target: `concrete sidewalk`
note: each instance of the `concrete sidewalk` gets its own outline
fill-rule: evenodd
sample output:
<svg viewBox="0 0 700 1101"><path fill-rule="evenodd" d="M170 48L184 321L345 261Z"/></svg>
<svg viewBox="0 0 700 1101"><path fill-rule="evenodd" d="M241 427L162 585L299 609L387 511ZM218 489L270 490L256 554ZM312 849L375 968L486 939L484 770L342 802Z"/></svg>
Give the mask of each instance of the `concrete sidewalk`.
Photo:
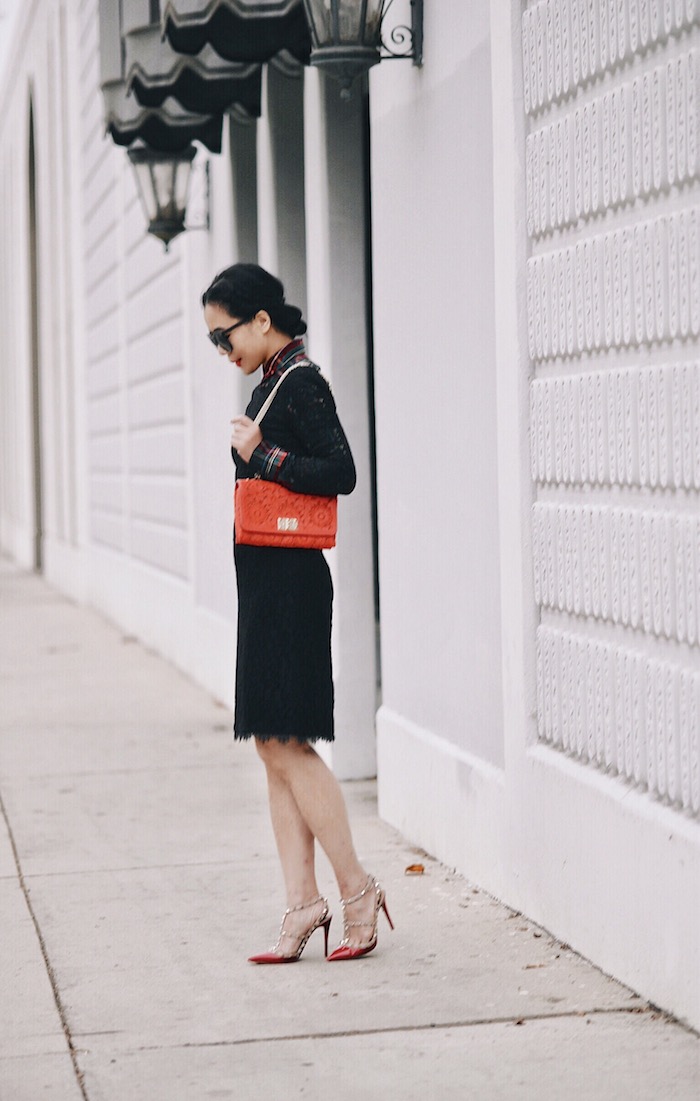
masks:
<svg viewBox="0 0 700 1101"><path fill-rule="evenodd" d="M377 818L373 783L346 784L358 850L386 888L396 932L381 923L378 951L355 964L327 966L317 932L298 966L256 969L245 957L272 944L284 903L267 814L263 771L252 748L232 744L230 714L164 661L89 610L74 605L42 583L2 562L0 566L0 928L0 1099L6 1101L204 1101L208 1099L279 1101L302 1097L316 1101L462 1099L667 1101L700 1097L700 1044L696 1036L660 1014L544 932L415 849ZM322 858L320 884L337 912L330 939L340 939L341 921L331 872ZM405 876L404 868L419 859L425 866L424 876Z"/></svg>

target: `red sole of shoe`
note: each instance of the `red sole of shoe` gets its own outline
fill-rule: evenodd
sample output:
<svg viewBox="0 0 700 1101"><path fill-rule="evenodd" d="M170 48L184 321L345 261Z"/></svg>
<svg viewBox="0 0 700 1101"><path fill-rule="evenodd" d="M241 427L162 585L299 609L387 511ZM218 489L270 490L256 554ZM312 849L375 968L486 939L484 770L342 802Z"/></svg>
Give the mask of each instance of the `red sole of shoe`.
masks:
<svg viewBox="0 0 700 1101"><path fill-rule="evenodd" d="M256 964L274 965L279 964L285 964L298 962L299 957L287 957L271 956L269 957L261 956L249 957L247 961Z"/></svg>

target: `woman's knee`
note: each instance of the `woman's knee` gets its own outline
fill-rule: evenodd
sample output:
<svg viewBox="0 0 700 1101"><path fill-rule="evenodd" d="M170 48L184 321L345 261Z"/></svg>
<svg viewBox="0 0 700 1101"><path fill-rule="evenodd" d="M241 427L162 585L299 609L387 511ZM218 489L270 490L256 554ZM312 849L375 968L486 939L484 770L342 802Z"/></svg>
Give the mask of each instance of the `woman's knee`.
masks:
<svg viewBox="0 0 700 1101"><path fill-rule="evenodd" d="M294 741L284 741L274 738L265 739L255 738L256 749L266 768L285 773L306 755L315 753L314 748L307 743L301 743Z"/></svg>

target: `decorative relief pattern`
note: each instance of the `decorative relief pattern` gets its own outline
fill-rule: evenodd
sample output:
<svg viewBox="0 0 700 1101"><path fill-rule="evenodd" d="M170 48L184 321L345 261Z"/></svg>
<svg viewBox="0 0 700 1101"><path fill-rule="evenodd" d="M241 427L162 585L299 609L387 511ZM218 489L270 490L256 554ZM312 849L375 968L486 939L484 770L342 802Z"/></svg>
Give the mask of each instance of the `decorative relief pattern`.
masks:
<svg viewBox="0 0 700 1101"><path fill-rule="evenodd" d="M581 106L575 105L564 115L532 132L526 140L526 176L528 233L535 237L622 204L698 177L700 170L700 50L696 49L623 83Z"/></svg>
<svg viewBox="0 0 700 1101"><path fill-rule="evenodd" d="M534 114L608 71L700 21L700 7L696 0L564 0L541 0L524 10L522 21L522 47L524 103L527 114Z"/></svg>
<svg viewBox="0 0 700 1101"><path fill-rule="evenodd" d="M531 475L539 493L532 524L535 599L551 618L537 633L539 739L590 766L610 771L681 810L700 813L700 268L700 0L540 0L527 6L522 23L524 102L529 119L525 161L527 231L534 248L526 273L528 344L534 375L530 392ZM555 612L563 627L550 625Z"/></svg>
<svg viewBox="0 0 700 1101"><path fill-rule="evenodd" d="M694 815L700 812L700 673L648 657L634 650L542 626L537 635L538 726L540 739L590 764L644 788L657 797Z"/></svg>
<svg viewBox="0 0 700 1101"><path fill-rule="evenodd" d="M534 380L530 390L531 471L534 482L567 485L618 485L700 490L700 362L644 368L624 368Z"/></svg>
<svg viewBox="0 0 700 1101"><path fill-rule="evenodd" d="M577 615L596 617L662 637L696 645L700 642L700 516L670 512L582 505L536 504L533 517L533 541L535 592L538 605Z"/></svg>
<svg viewBox="0 0 700 1101"><path fill-rule="evenodd" d="M587 238L565 248L531 257L527 266L528 342L532 361L672 340L700 335L700 257L700 207L695 207Z"/></svg>

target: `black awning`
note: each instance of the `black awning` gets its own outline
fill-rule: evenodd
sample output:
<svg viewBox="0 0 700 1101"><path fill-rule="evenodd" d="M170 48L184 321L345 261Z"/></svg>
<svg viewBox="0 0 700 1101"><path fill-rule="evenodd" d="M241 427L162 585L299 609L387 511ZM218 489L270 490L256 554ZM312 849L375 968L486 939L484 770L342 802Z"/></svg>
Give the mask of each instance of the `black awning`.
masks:
<svg viewBox="0 0 700 1101"><path fill-rule="evenodd" d="M199 141L213 153L221 152L223 118L221 114L212 116L198 115L184 110L179 103L171 98L165 100L159 108L142 107L133 96L128 96L123 82L102 89L105 102L105 122L106 130L117 145L127 147L139 139L158 152L171 153L182 152L194 141Z"/></svg>
<svg viewBox="0 0 700 1101"><path fill-rule="evenodd" d="M175 51L167 40L163 39L159 23L145 22L135 14L129 15L129 0L124 7L123 41L126 90L144 107L158 108L171 96L188 111L209 116L220 114L235 104L250 116L259 117L261 97L261 66L255 63L237 63L225 60L209 45L205 45L196 56L184 55Z"/></svg>
<svg viewBox="0 0 700 1101"><path fill-rule="evenodd" d="M166 153L182 151L194 141L199 141L214 153L221 151L223 117L221 113L211 111L195 112L187 110L171 96L165 97L158 106L141 105L133 94L128 94L125 77L125 54L123 13L127 24L131 27L147 24L147 15L143 12L151 7L146 0L123 0L123 4L108 0L99 0L100 80L105 110L105 128L117 145L126 146L139 139L155 150Z"/></svg>
<svg viewBox="0 0 700 1101"><path fill-rule="evenodd" d="M197 55L208 42L222 58L235 62L266 62L284 50L302 64L308 64L310 52L310 37L301 0L167 0L162 6L163 12L162 20L163 32L175 51L186 54Z"/></svg>

